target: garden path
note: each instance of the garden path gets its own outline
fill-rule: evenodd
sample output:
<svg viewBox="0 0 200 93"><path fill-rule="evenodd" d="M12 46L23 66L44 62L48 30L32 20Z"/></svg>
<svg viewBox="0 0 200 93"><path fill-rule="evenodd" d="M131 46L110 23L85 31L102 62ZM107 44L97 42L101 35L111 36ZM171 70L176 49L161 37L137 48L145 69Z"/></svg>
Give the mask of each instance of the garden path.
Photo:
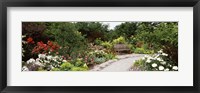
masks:
<svg viewBox="0 0 200 93"><path fill-rule="evenodd" d="M110 72L114 72L119 71L117 72L122 71L129 71L129 70L135 61L143 57L144 57L145 54L128 54L126 55L119 55L117 56L118 60L114 59L116 60L110 60L99 65L95 66L94 67L94 68L89 71L99 71Z"/></svg>

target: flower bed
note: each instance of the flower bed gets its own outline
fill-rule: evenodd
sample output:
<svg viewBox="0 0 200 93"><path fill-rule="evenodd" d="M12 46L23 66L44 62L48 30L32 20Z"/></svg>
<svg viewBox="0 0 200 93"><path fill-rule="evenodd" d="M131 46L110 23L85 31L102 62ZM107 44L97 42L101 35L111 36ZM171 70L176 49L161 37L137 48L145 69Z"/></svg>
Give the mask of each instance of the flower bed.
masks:
<svg viewBox="0 0 200 93"><path fill-rule="evenodd" d="M178 71L178 67L175 63L175 62L169 59L168 54L162 52L164 51L161 50L159 51L155 54L151 55L147 55L141 59L136 61L131 69L132 70L137 70L152 71Z"/></svg>

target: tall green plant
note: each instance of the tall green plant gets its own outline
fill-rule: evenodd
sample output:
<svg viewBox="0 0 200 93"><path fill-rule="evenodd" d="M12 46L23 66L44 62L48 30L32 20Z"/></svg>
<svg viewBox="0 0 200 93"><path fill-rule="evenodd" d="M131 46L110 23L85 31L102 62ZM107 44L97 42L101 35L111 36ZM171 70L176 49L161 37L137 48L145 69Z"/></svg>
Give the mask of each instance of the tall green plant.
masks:
<svg viewBox="0 0 200 93"><path fill-rule="evenodd" d="M72 54L72 52L76 52L85 50L87 47L86 41L85 37L80 33L82 32L79 32L75 26L75 24L74 23L64 22L65 23L61 22L57 22L49 24L48 29L46 32L46 34L48 34L54 36L55 40L58 44L62 46L62 48L59 52L63 55L64 54Z"/></svg>

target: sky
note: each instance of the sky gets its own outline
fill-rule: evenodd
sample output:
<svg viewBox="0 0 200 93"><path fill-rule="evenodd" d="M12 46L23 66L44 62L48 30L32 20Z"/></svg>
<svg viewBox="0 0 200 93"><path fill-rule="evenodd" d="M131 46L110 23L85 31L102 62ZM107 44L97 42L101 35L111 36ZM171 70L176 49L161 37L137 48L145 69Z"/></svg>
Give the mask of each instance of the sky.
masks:
<svg viewBox="0 0 200 93"><path fill-rule="evenodd" d="M104 24L108 24L110 26L107 28L112 29L114 29L114 27L121 24L122 23L124 22L101 22Z"/></svg>

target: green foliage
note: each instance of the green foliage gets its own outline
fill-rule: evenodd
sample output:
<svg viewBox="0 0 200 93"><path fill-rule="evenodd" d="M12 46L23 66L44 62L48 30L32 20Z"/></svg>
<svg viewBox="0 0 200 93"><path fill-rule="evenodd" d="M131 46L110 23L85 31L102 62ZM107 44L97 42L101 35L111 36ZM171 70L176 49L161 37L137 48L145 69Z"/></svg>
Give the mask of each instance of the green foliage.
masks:
<svg viewBox="0 0 200 93"><path fill-rule="evenodd" d="M134 48L134 53L145 54L151 54L155 52L153 50L149 50L142 48L136 48L135 50Z"/></svg>
<svg viewBox="0 0 200 93"><path fill-rule="evenodd" d="M107 60L114 59L116 58L114 54L106 54L105 57Z"/></svg>
<svg viewBox="0 0 200 93"><path fill-rule="evenodd" d="M52 71L60 71L60 69L58 68L53 68Z"/></svg>
<svg viewBox="0 0 200 93"><path fill-rule="evenodd" d="M134 63L134 66L139 67L147 71L177 71L178 69L178 65L174 64L176 63L172 61L174 60L169 59L168 54L162 52L164 51L160 50L157 54L145 56L145 57L139 60Z"/></svg>
<svg viewBox="0 0 200 93"><path fill-rule="evenodd" d="M73 67L75 66L68 62L65 63L63 63L60 68L60 70L64 71L68 71Z"/></svg>
<svg viewBox="0 0 200 93"><path fill-rule="evenodd" d="M94 44L96 45L100 45L103 41L101 39L97 38L96 40L95 38Z"/></svg>
<svg viewBox="0 0 200 93"><path fill-rule="evenodd" d="M97 56L94 61L97 63L102 63L106 61L106 58L102 57L98 58Z"/></svg>
<svg viewBox="0 0 200 93"><path fill-rule="evenodd" d="M126 44L127 43L124 37L121 36L116 39L114 39L112 43L115 44Z"/></svg>
<svg viewBox="0 0 200 93"><path fill-rule="evenodd" d="M145 60L139 59L140 60L136 60L133 65L133 68L139 68L141 70L145 70Z"/></svg>
<svg viewBox="0 0 200 93"><path fill-rule="evenodd" d="M107 49L112 49L113 47L112 43L105 41L106 42L102 42L101 45L102 46Z"/></svg>
<svg viewBox="0 0 200 93"><path fill-rule="evenodd" d="M72 66L71 71L87 71L88 69L87 68L79 67L73 67Z"/></svg>
<svg viewBox="0 0 200 93"><path fill-rule="evenodd" d="M105 35L108 31L108 25L105 25L99 22L77 22L76 24L76 28L77 27L79 32L83 33L83 35L86 35L86 39L87 38L89 42L94 42L95 39L100 38L104 40L108 39L105 37Z"/></svg>
<svg viewBox="0 0 200 93"><path fill-rule="evenodd" d="M90 55L100 58L101 57L105 57L107 53L106 53L102 50L94 50L96 51L89 52L89 56Z"/></svg>
<svg viewBox="0 0 200 93"><path fill-rule="evenodd" d="M101 63L111 59L114 59L115 57L115 55L110 53L107 53L102 50L96 50L91 52L90 53L89 51L88 56L93 58L95 63Z"/></svg>
<svg viewBox="0 0 200 93"><path fill-rule="evenodd" d="M62 55L67 54L71 54L72 52L76 52L81 50L85 50L87 47L86 41L84 36L79 32L74 23L64 22L66 23L59 22L55 22L50 24L49 23L48 29L44 32L48 35L50 35L54 36L55 40L59 45L63 46L63 48L58 52Z"/></svg>
<svg viewBox="0 0 200 93"><path fill-rule="evenodd" d="M138 23L138 27L136 31L137 33L136 35L131 37L129 40L130 43L133 44L137 44L137 42L141 42L141 41L148 45L143 49L148 50L148 49L152 50L157 51L161 49L168 54L169 54L169 58L177 63L178 61L178 23L176 22L141 22L143 23ZM140 49L138 50L142 50L142 51L144 50Z"/></svg>
<svg viewBox="0 0 200 93"><path fill-rule="evenodd" d="M131 36L136 34L137 24L137 22L126 22L121 24L117 26L116 26L114 30L116 31L116 35L118 35L115 37L123 36L127 38Z"/></svg>
<svg viewBox="0 0 200 93"><path fill-rule="evenodd" d="M40 68L39 66L38 71L46 71L41 67Z"/></svg>
<svg viewBox="0 0 200 93"><path fill-rule="evenodd" d="M81 60L83 59L79 59L79 58L75 60L75 64L74 65L78 67L80 67L84 65L85 63Z"/></svg>

